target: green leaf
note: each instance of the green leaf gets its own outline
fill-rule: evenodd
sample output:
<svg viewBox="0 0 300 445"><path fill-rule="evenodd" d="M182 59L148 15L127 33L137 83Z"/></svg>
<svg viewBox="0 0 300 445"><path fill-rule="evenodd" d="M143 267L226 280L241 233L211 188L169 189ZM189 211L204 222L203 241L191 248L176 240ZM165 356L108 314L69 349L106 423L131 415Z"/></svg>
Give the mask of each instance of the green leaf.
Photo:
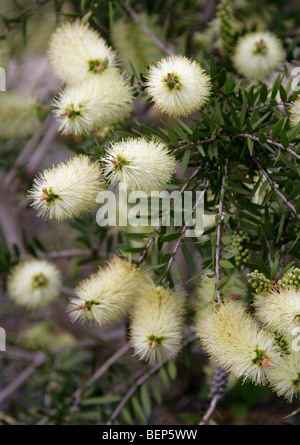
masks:
<svg viewBox="0 0 300 445"><path fill-rule="evenodd" d="M275 98L279 90L281 83L281 76L279 73L275 81L274 82L272 89L271 96L272 99L276 99Z"/></svg>
<svg viewBox="0 0 300 445"><path fill-rule="evenodd" d="M170 361L167 363L167 367L168 373L169 375L172 380L175 380L177 376L177 369L176 365L174 361Z"/></svg>
<svg viewBox="0 0 300 445"><path fill-rule="evenodd" d="M286 117L285 117L281 119L280 119L275 125L272 131L272 137L275 141L277 139L281 132L284 126L286 121Z"/></svg>
<svg viewBox="0 0 300 445"><path fill-rule="evenodd" d="M166 390L169 390L170 388L170 382L166 371L164 367L161 367L159 371L159 375L164 386Z"/></svg>
<svg viewBox="0 0 300 445"><path fill-rule="evenodd" d="M153 394L154 397L158 405L159 403L159 406L162 402L162 396L161 391L158 380L156 376L154 376L150 378Z"/></svg>
<svg viewBox="0 0 300 445"><path fill-rule="evenodd" d="M148 417L150 416L152 411L152 407L150 395L148 390L145 384L141 386L140 393L140 397L143 408L146 416Z"/></svg>
<svg viewBox="0 0 300 445"><path fill-rule="evenodd" d="M95 397L89 398L82 401L82 405L97 405L110 404L121 400L121 396L117 395L110 395L112 396L107 396Z"/></svg>
<svg viewBox="0 0 300 445"><path fill-rule="evenodd" d="M131 399L131 403L132 405L133 411L138 420L143 424L147 424L147 420L145 416L140 403L137 397L135 396L134 395Z"/></svg>
<svg viewBox="0 0 300 445"><path fill-rule="evenodd" d="M219 262L221 267L228 269L236 267L233 264L226 260L220 260L220 262Z"/></svg>
<svg viewBox="0 0 300 445"><path fill-rule="evenodd" d="M184 153L181 164L181 168L182 174L184 174L189 163L191 151L190 150L186 150Z"/></svg>

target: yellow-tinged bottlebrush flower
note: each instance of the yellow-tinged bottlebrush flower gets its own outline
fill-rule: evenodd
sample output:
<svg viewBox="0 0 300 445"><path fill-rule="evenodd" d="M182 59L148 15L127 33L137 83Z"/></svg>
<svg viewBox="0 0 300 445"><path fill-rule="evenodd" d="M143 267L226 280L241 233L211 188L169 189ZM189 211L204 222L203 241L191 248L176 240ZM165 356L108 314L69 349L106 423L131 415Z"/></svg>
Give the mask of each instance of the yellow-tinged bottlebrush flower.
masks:
<svg viewBox="0 0 300 445"><path fill-rule="evenodd" d="M255 295L253 304L255 308L257 317L269 328L277 332L288 336L292 335L293 328L300 327L300 290L293 288L287 289L280 288L279 290L274 290Z"/></svg>
<svg viewBox="0 0 300 445"><path fill-rule="evenodd" d="M81 281L75 290L76 297L71 299L68 309L70 317L72 321L79 321L83 323L93 322L100 326L115 322L126 316L135 303L137 299L142 297L148 286L152 286L152 281L147 273L124 260L118 257L115 257L108 262L105 268L100 268L97 273L93 274L87 279Z"/></svg>
<svg viewBox="0 0 300 445"><path fill-rule="evenodd" d="M14 300L16 304L32 308L38 306L45 306L55 299L59 294L62 279L59 271L56 266L45 260L38 260L34 260L26 261L19 264L14 268L12 270L7 283L8 295Z"/></svg>
<svg viewBox="0 0 300 445"><path fill-rule="evenodd" d="M32 135L40 127L41 123L39 114L40 106L32 96L24 97L11 93L6 92L4 93L0 93L0 137L9 138L17 137L22 138Z"/></svg>
<svg viewBox="0 0 300 445"><path fill-rule="evenodd" d="M293 348L290 348L290 355L283 355L280 359L277 366L269 370L268 374L268 378L271 388L280 396L284 396L287 400L291 402L293 398L300 398L300 351L293 350Z"/></svg>
<svg viewBox="0 0 300 445"><path fill-rule="evenodd" d="M269 78L272 72L278 68L283 59L283 50L280 42L275 35L268 32L257 32L253 33L247 34L239 39L233 58L233 62L237 71L250 80L256 80L263 81Z"/></svg>
<svg viewBox="0 0 300 445"><path fill-rule="evenodd" d="M239 302L230 300L223 304L214 303L204 309L199 311L199 315L197 323L197 331L203 347L211 357L221 367L226 371L229 371L238 378L242 377L245 380L251 380L257 384L264 384L266 379L266 371L269 367L277 365L279 354L279 350L272 335L268 332L260 327Z"/></svg>
<svg viewBox="0 0 300 445"><path fill-rule="evenodd" d="M47 169L37 175L32 188L29 192L28 197L33 200L32 206L37 210L39 216L46 218L61 220L72 219L92 210L96 205L96 198L99 192L104 189L104 183L101 179L101 171L98 163L90 160L87 156L80 155L72 158L67 162L58 164L51 169Z"/></svg>
<svg viewBox="0 0 300 445"><path fill-rule="evenodd" d="M48 51L51 65L55 74L63 81L67 83L77 83L93 77L102 77L103 73L116 66L117 62L117 56L115 51L107 45L106 41L94 30L86 24L76 21L73 23L65 23L59 26L54 33L51 38Z"/></svg>
<svg viewBox="0 0 300 445"><path fill-rule="evenodd" d="M293 103L293 105L290 109L289 107L290 119L290 125L293 126L297 126L300 121L300 96L297 96L297 98Z"/></svg>
<svg viewBox="0 0 300 445"><path fill-rule="evenodd" d="M134 309L131 324L131 342L135 352L141 360L145 360L151 365L157 361L160 362L174 358L180 349L182 338L182 327L184 311L184 296L182 292L172 292L169 288L159 287L154 287L145 292L142 298L138 300Z"/></svg>
<svg viewBox="0 0 300 445"><path fill-rule="evenodd" d="M95 130L121 121L128 116L131 110L130 104L132 100L132 96L129 85L121 74L116 70L110 70L110 73L105 73L101 79L96 78L87 80L80 84L67 86L53 102L55 108L54 113L58 123L58 131L64 134L72 134L77 135L84 134L88 134Z"/></svg>
<svg viewBox="0 0 300 445"><path fill-rule="evenodd" d="M172 116L187 115L203 106L207 101L210 95L211 84L210 79L201 66L197 62L182 56L171 56L161 60L156 66L151 66L147 75L146 89L158 108L162 111Z"/></svg>
<svg viewBox="0 0 300 445"><path fill-rule="evenodd" d="M118 142L112 142L110 149L109 147L103 160L105 165L104 169L104 173L109 179L112 184L117 184L126 185L128 192L135 191L142 191L148 193L161 190L165 185L171 181L172 176L175 171L175 158L169 151L168 147L161 142L155 141L149 141L144 138L131 138Z"/></svg>

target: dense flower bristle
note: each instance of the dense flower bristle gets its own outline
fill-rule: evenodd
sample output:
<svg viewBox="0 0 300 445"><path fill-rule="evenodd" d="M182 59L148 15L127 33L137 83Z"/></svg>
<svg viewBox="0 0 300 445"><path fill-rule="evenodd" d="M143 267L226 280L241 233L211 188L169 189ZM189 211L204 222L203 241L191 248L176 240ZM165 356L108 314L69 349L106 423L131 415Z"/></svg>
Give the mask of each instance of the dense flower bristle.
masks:
<svg viewBox="0 0 300 445"><path fill-rule="evenodd" d="M197 325L197 331L203 347L211 357L220 366L225 370L231 372L238 378L248 379L258 384L264 384L266 380L266 369L270 366L276 365L279 357L279 351L275 343L273 336L268 332L260 328L253 318L247 313L241 303L230 300L223 304L212 304L206 308L199 311L199 315Z"/></svg>
<svg viewBox="0 0 300 445"><path fill-rule="evenodd" d="M81 281L75 290L76 296L70 300L68 309L71 320L86 323L90 322L102 326L116 321L127 315L129 311L133 306L138 298L140 298L146 290L148 286L152 286L152 282L147 273L142 270L137 268L119 257L115 257L108 262L105 268L99 269L97 273L93 274L87 279Z"/></svg>
<svg viewBox="0 0 300 445"><path fill-rule="evenodd" d="M78 20L73 23L67 22L59 26L54 33L50 41L48 53L53 71L61 80L67 83L80 83L90 78L100 78L104 73L117 65L117 57L116 52L109 47L104 39L94 30L89 25L80 23Z"/></svg>
<svg viewBox="0 0 300 445"><path fill-rule="evenodd" d="M269 77L274 70L278 69L280 64L283 60L283 50L280 42L275 35L268 32L258 32L247 34L239 39L233 59L233 62L238 72L248 79L251 80L256 80L263 81L269 78Z"/></svg>
<svg viewBox="0 0 300 445"><path fill-rule="evenodd" d="M168 148L163 143L156 141L148 141L144 138L133 139L132 138L118 142L112 142L110 149L109 147L103 160L105 164L104 172L112 184L119 184L126 185L128 191L143 191L147 193L161 190L165 185L171 181L172 176L175 171L175 157L170 153Z"/></svg>
<svg viewBox="0 0 300 445"><path fill-rule="evenodd" d="M8 279L7 287L9 296L14 300L16 304L32 308L38 306L45 306L55 299L59 294L62 279L59 271L56 266L45 260L34 260L22 262L12 269L11 273Z"/></svg>
<svg viewBox="0 0 300 445"><path fill-rule="evenodd" d="M186 116L203 106L207 101L210 95L211 83L209 77L198 63L185 57L179 56L171 56L161 60L157 65L150 67L147 76L147 91L152 98L155 104L161 111L173 116Z"/></svg>
<svg viewBox="0 0 300 445"><path fill-rule="evenodd" d="M160 362L174 358L180 349L182 338L182 328L184 309L184 295L180 292L173 292L169 289L162 287L154 287L146 292L142 298L138 300L133 313L130 331L131 333L131 342L135 352L141 360L145 360L151 365L157 361Z"/></svg>
<svg viewBox="0 0 300 445"><path fill-rule="evenodd" d="M92 210L96 205L96 198L99 192L104 189L104 183L101 178L101 171L98 163L90 161L89 157L80 155L74 157L67 162L59 164L51 169L47 169L42 172L34 179L34 183L32 188L28 194L29 199L33 200L32 206L37 210L39 216L46 218L61 220L72 219Z"/></svg>

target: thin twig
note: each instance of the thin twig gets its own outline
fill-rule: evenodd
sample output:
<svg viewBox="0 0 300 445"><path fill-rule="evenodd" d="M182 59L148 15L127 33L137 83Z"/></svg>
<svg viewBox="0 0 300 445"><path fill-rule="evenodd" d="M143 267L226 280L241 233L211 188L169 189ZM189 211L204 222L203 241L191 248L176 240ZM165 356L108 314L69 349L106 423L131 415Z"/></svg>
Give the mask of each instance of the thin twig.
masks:
<svg viewBox="0 0 300 445"><path fill-rule="evenodd" d="M165 360L157 364L150 368L149 372L144 373L137 379L133 385L128 391L112 413L109 419L105 425L112 425L113 421L116 419L120 412L139 387L153 374L154 374L163 366L169 361ZM183 342L182 347L183 348L195 339L195 335L191 334L190 336L186 338Z"/></svg>
<svg viewBox="0 0 300 445"><path fill-rule="evenodd" d="M136 264L138 266L142 264L145 259L147 253L151 246L155 240L157 233L160 231L169 215L170 211L167 211L165 215L162 219L159 225L155 230L155 234L149 239L147 244L145 248L140 254L139 258L137 259ZM197 167L193 173L188 179L186 183L184 183L180 190L180 193L183 193L186 189L194 177L198 174L199 170L203 167L203 163ZM177 201L177 199L174 199L174 206Z"/></svg>
<svg viewBox="0 0 300 445"><path fill-rule="evenodd" d="M255 157L252 157L258 168L265 178L266 178L270 185L272 189L282 200L292 213L293 217L297 219L300 219L300 215L298 215L296 210L295 208L280 191L276 188L275 184L268 174L263 168L259 162Z"/></svg>
<svg viewBox="0 0 300 445"><path fill-rule="evenodd" d="M35 372L38 367L45 361L47 357L46 354L42 352L37 354L33 361L31 365L26 368L4 389L0 392L0 404L2 403L11 395L31 377Z"/></svg>
<svg viewBox="0 0 300 445"><path fill-rule="evenodd" d="M228 162L229 162L228 158L225 159L224 170L224 174L222 178L222 182L221 186L220 195L219 209L218 211L219 219L217 224L216 241L215 267L216 278L217 296L217 301L220 305L221 301L221 294L219 288L218 290L218 285L220 278L219 266L220 256L221 231L221 227L223 210L224 199L225 187L227 179L228 171Z"/></svg>
<svg viewBox="0 0 300 445"><path fill-rule="evenodd" d="M173 55L173 51L171 51L168 47L164 45L158 37L153 34L147 26L143 23L138 15L128 3L123 0L120 0L120 2L128 14L138 25L141 29L154 43L158 48L168 56L172 56Z"/></svg>
<svg viewBox="0 0 300 445"><path fill-rule="evenodd" d="M180 238L179 238L176 243L172 253L171 252L171 257L168 262L166 270L164 273L165 275L170 269L181 244L182 239ZM207 180L205 183L204 188L202 192L196 201L193 207L192 208L192 212L197 208L206 192L209 186L210 182ZM184 234L189 226L188 227L188 223L185 223L180 231L181 235L185 235ZM161 283L166 286L168 280L166 276Z"/></svg>
<svg viewBox="0 0 300 445"><path fill-rule="evenodd" d="M293 150L294 145L291 144L286 148L280 143L277 142L269 138L268 138L266 142L267 143L277 147L285 151L285 150L293 156L300 160L300 155ZM233 137L239 137L248 138L253 140L257 142L259 142L259 138L256 136L250 134L244 133L239 133L232 136Z"/></svg>
<svg viewBox="0 0 300 445"><path fill-rule="evenodd" d="M263 103L249 108L248 111L254 111L254 110L262 108L271 106L271 103ZM288 102L277 102L275 106L282 106L289 107L293 106L293 104Z"/></svg>

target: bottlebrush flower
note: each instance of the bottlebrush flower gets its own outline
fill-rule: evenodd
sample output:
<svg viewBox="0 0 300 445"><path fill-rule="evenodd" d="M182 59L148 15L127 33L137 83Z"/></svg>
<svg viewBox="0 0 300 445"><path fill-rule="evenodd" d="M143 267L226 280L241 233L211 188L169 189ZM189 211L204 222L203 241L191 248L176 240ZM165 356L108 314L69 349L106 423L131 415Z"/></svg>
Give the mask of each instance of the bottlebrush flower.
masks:
<svg viewBox="0 0 300 445"><path fill-rule="evenodd" d="M104 76L100 79L90 79L80 84L72 85L65 88L53 102L55 108L54 113L58 123L58 130L64 134L72 134L77 135L90 133L94 130L113 124L124 119L131 112L130 104L132 97L129 86L121 74L116 70L110 70L110 73Z"/></svg>
<svg viewBox="0 0 300 445"><path fill-rule="evenodd" d="M24 138L31 135L40 127L41 121L39 115L39 105L32 96L24 97L11 93L6 92L1 94L0 107L0 131L1 137L7 138L11 138L15 137Z"/></svg>
<svg viewBox="0 0 300 445"><path fill-rule="evenodd" d="M32 188L29 192L28 197L33 200L32 206L37 210L39 216L46 218L61 220L72 219L85 213L91 211L96 204L96 198L98 194L103 188L104 184L101 179L101 171L98 163L90 161L89 157L80 155L74 157L65 163L61 163L51 169L47 169L40 173L34 180L34 184Z"/></svg>
<svg viewBox="0 0 300 445"><path fill-rule="evenodd" d="M276 36L268 32L257 32L248 34L247 34L239 39L233 58L233 62L237 71L250 80L256 80L263 81L267 79L273 71L278 68L283 59L283 51L281 43Z"/></svg>
<svg viewBox="0 0 300 445"><path fill-rule="evenodd" d="M291 354L282 356L279 361L277 366L269 370L268 374L268 378L270 383L271 388L280 396L284 396L287 400L291 402L295 397L299 399L300 393L300 351L295 351L291 348Z"/></svg>
<svg viewBox="0 0 300 445"><path fill-rule="evenodd" d="M255 295L253 305L255 308L257 317L269 328L281 334L291 334L291 330L295 327L300 327L300 290L296 290L295 288L285 289L280 288L279 290L274 290Z"/></svg>
<svg viewBox="0 0 300 445"><path fill-rule="evenodd" d="M61 275L56 266L45 260L30 260L19 264L13 268L7 282L8 295L14 300L16 304L32 308L38 306L45 306L55 299L59 294L61 283Z"/></svg>
<svg viewBox="0 0 300 445"><path fill-rule="evenodd" d="M130 138L119 142L112 142L111 148L107 148L107 151L103 161L105 165L104 169L104 173L109 179L112 184L119 184L126 185L129 192L134 191L142 191L148 193L161 190L167 183L171 181L172 175L175 171L175 157L171 154L166 146L162 142L154 141L148 141L144 138Z"/></svg>
<svg viewBox="0 0 300 445"><path fill-rule="evenodd" d="M185 57L179 56L171 56L161 60L157 65L150 67L147 76L146 88L158 108L162 111L172 116L187 115L203 106L207 101L210 94L211 85L209 77L198 63Z"/></svg>
<svg viewBox="0 0 300 445"><path fill-rule="evenodd" d="M212 304L205 309L199 311L199 316L197 324L197 331L203 347L211 357L221 367L226 371L229 371L238 378L242 377L245 381L249 379L258 384L264 384L266 377L266 370L271 366L276 365L279 357L279 350L275 343L273 336L268 332L260 328L256 322L251 317L240 303L230 300L223 304Z"/></svg>
<svg viewBox="0 0 300 445"><path fill-rule="evenodd" d="M128 314L128 312L133 306L137 298L141 297L146 290L152 283L148 275L140 269L138 269L126 261L118 257L111 259L105 268L99 269L97 273L93 274L87 279L81 281L75 290L76 297L71 299L68 309L70 317L72 321L93 322L101 326L117 321Z"/></svg>
<svg viewBox="0 0 300 445"><path fill-rule="evenodd" d="M94 30L86 24L76 21L73 23L65 23L59 26L54 33L51 38L48 51L51 65L55 74L63 81L67 83L80 83L88 78L97 77L101 77L103 73L117 64L117 56L115 51L107 45L105 40Z"/></svg>
<svg viewBox="0 0 300 445"><path fill-rule="evenodd" d="M182 339L182 328L184 309L184 298L181 292L175 294L169 289L160 286L150 289L144 293L143 298L138 300L134 309L132 319L130 331L131 333L131 342L135 352L141 360L145 360L152 366L156 361L160 362L174 358L177 354L180 348Z"/></svg>
<svg viewBox="0 0 300 445"><path fill-rule="evenodd" d="M293 103L293 105L290 109L289 107L290 119L290 125L292 126L296 126L300 121L300 96L297 96L297 98Z"/></svg>

